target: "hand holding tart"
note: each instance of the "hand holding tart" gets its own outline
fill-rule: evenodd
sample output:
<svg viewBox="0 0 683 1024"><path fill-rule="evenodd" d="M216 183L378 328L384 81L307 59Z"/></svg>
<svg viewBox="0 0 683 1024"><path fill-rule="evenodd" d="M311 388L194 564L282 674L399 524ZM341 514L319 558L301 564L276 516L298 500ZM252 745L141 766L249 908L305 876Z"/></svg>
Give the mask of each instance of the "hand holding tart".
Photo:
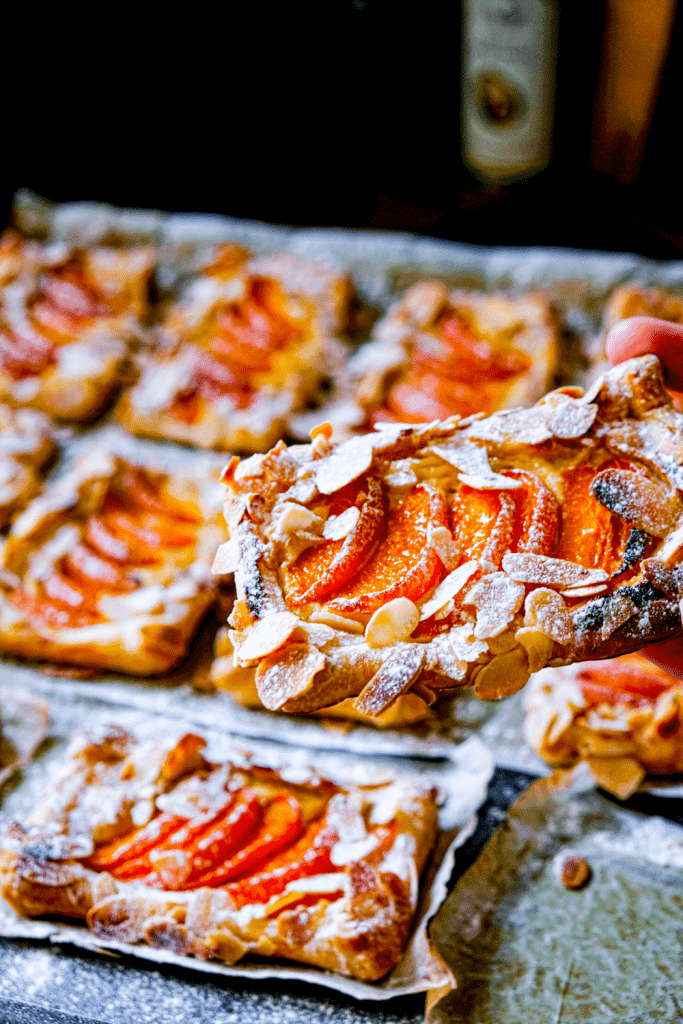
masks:
<svg viewBox="0 0 683 1024"><path fill-rule="evenodd" d="M645 357L624 363L605 374L585 396L578 388L565 388L548 395L532 408L411 427L395 423L335 446L329 428L321 427L308 446L277 446L269 454L231 462L224 477L229 489L225 512L230 539L217 553L215 570L235 573L237 599L230 621L236 666L255 666L259 697L267 708L306 713L353 697L358 711L378 715L410 689L429 702L459 686L472 685L480 698L500 698L521 689L533 672L550 665L614 656L682 632L677 569L683 549L683 418L672 409L656 357Z"/></svg>

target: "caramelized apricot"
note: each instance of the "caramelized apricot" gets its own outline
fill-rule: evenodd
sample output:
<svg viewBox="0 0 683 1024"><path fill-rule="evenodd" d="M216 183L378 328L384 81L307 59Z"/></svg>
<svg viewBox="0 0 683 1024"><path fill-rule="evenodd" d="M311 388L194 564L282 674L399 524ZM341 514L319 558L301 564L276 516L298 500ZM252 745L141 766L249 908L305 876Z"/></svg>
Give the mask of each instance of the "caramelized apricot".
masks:
<svg viewBox="0 0 683 1024"><path fill-rule="evenodd" d="M655 703L661 694L675 685L681 685L679 680L651 662L637 656L632 655L609 661L585 663L576 677L576 681L580 687L587 703L594 706L604 703L611 705L622 703L639 705Z"/></svg>
<svg viewBox="0 0 683 1024"><path fill-rule="evenodd" d="M286 600L290 607L297 608L314 601L321 601L341 588L349 581L365 562L381 537L384 521L384 504L381 486L378 481L364 479L353 482L334 494L326 505L330 516L338 516L354 505L359 509L359 516L356 524L348 535L342 539L324 541L312 548L305 550L284 572L283 588Z"/></svg>
<svg viewBox="0 0 683 1024"><path fill-rule="evenodd" d="M586 568L601 568L611 576L623 565L623 557L631 528L619 517L611 512L592 495L591 486L599 470L584 463L570 473L567 480L568 486L561 512L561 525L557 557L576 563Z"/></svg>
<svg viewBox="0 0 683 1024"><path fill-rule="evenodd" d="M388 519L386 535L351 585L340 591L326 606L335 613L355 615L369 615L392 599L403 596L415 602L438 583L443 574L443 566L437 554L428 542L428 529L447 525L448 519L446 503L442 494L429 485L419 483L391 512Z"/></svg>

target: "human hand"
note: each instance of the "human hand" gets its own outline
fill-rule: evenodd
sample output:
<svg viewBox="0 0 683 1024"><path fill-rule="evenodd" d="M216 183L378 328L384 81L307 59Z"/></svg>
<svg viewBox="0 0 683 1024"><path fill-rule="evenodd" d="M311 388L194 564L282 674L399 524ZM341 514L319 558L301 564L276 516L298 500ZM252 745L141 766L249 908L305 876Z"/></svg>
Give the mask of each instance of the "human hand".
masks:
<svg viewBox="0 0 683 1024"><path fill-rule="evenodd" d="M653 354L659 357L663 365L667 386L671 392L677 409L683 412L683 325L645 316L638 316L621 321L612 327L607 336L605 345L608 358L614 364L639 355ZM648 646L643 652L650 660L683 679L683 646L681 639L676 639Z"/></svg>

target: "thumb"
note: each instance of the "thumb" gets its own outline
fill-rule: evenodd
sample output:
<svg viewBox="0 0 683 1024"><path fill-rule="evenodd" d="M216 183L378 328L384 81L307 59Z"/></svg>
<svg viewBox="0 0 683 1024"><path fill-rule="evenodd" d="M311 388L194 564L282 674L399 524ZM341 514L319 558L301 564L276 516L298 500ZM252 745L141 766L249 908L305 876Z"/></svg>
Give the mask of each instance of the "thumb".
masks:
<svg viewBox="0 0 683 1024"><path fill-rule="evenodd" d="M637 316L620 321L612 327L608 333L605 344L607 356L613 365L638 355L653 354L659 357L663 365L667 386L674 391L683 392L683 325L648 316Z"/></svg>

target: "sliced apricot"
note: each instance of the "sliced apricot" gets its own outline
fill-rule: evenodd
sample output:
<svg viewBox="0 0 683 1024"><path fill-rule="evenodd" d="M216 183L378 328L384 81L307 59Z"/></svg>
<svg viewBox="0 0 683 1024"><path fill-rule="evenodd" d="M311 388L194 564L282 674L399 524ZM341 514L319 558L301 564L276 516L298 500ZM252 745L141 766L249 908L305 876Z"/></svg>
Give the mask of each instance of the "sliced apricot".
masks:
<svg viewBox="0 0 683 1024"><path fill-rule="evenodd" d="M613 705L619 703L642 705L655 703L660 695L673 686L682 685L680 681L654 664L636 655L631 655L609 661L585 663L576 677L576 681L581 688L584 698L589 705L596 706L602 703Z"/></svg>
<svg viewBox="0 0 683 1024"><path fill-rule="evenodd" d="M366 478L349 484L333 495L327 502L327 510L330 516L339 515L354 505L359 508L359 518L351 533L342 539L323 541L314 547L307 549L285 570L283 584L285 597L288 605L293 608L298 608L308 603L321 601L337 591L347 583L367 560L382 534L384 522L384 503L381 485L378 481Z"/></svg>
<svg viewBox="0 0 683 1024"><path fill-rule="evenodd" d="M228 883L225 887L238 909L248 904L265 903L273 896L281 894L290 882L300 878L336 871L331 859L331 850L338 838L336 831L326 827L325 819L321 819L310 824L302 836L285 851L271 859L255 874L249 876L238 882Z"/></svg>
<svg viewBox="0 0 683 1024"><path fill-rule="evenodd" d="M554 549L559 519L559 504L552 493L534 473L521 470L503 470L503 475L521 482L523 487L510 493L515 504L515 524L513 545L510 550L514 552L551 555Z"/></svg>
<svg viewBox="0 0 683 1024"><path fill-rule="evenodd" d="M148 474L139 467L131 467L125 471L122 480L122 488L134 501L137 505L166 517L170 517L191 523L200 523L202 518L198 509L167 494L162 497L159 489Z"/></svg>
<svg viewBox="0 0 683 1024"><path fill-rule="evenodd" d="M38 374L50 364L54 355L54 344L48 339L35 335L30 338L22 337L16 334L0 331L0 363L10 375L16 378Z"/></svg>
<svg viewBox="0 0 683 1024"><path fill-rule="evenodd" d="M188 820L167 812L162 812L145 825L134 830L123 837L101 846L85 862L88 867L98 871L104 870L111 871L127 861L135 860L151 850L158 844L184 824Z"/></svg>
<svg viewBox="0 0 683 1024"><path fill-rule="evenodd" d="M566 496L561 511L561 523L557 557L579 564L586 568L599 568L612 575L618 571L623 563L623 557L630 532L630 526L595 499L591 491L591 485L599 470L589 464L582 464L568 475Z"/></svg>
<svg viewBox="0 0 683 1024"><path fill-rule="evenodd" d="M66 558L65 563L68 568L68 574L75 577L78 582L93 587L104 584L106 589L124 592L135 588L135 583L127 577L120 567L109 560L101 557L86 543L79 543L71 553Z"/></svg>
<svg viewBox="0 0 683 1024"><path fill-rule="evenodd" d="M281 794L274 797L264 810L260 826L253 834L250 842L243 846L230 858L223 861L187 883L187 888L198 888L203 886L216 887L252 873L272 857L295 842L303 831L303 820L300 806L294 798L288 795Z"/></svg>
<svg viewBox="0 0 683 1024"><path fill-rule="evenodd" d="M327 606L334 613L357 615L369 615L393 598L403 597L416 601L438 583L443 574L443 566L433 547L428 542L428 529L448 525L447 505L442 494L429 485L419 483L391 512L388 519L386 535L366 564L348 587L341 589Z"/></svg>

